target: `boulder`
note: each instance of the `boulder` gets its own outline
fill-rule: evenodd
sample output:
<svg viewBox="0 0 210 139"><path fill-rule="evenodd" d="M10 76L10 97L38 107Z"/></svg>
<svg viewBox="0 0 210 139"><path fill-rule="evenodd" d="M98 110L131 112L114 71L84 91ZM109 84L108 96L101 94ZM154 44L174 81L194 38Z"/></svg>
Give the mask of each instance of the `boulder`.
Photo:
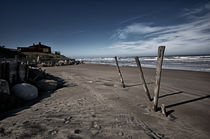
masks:
<svg viewBox="0 0 210 139"><path fill-rule="evenodd" d="M58 85L57 81L53 80L45 79L41 79L43 80L39 80L36 84L37 88L41 91L52 91L56 89Z"/></svg>
<svg viewBox="0 0 210 139"><path fill-rule="evenodd" d="M16 84L16 85L12 87L11 91L13 92L15 96L23 100L27 101L32 100L38 97L38 89L34 86L30 84L24 83L19 83L21 84Z"/></svg>

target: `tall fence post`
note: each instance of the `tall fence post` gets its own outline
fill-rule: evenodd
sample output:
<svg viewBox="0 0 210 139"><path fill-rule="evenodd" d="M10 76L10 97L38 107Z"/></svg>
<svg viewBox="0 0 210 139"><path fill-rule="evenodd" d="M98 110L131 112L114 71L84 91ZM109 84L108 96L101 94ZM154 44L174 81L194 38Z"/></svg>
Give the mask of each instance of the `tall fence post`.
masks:
<svg viewBox="0 0 210 139"><path fill-rule="evenodd" d="M156 72L155 82L154 93L154 101L153 99L154 104L153 107L154 111L157 111L158 105L158 101L160 86L161 77L162 65L164 55L165 47L166 46L160 46L158 49L158 55L157 59Z"/></svg>
<svg viewBox="0 0 210 139"><path fill-rule="evenodd" d="M150 94L146 83L145 80L142 68L138 57L135 57L135 60L137 65L139 69L141 83L143 83L143 87L145 92L147 96L150 101L152 100Z"/></svg>
<svg viewBox="0 0 210 139"><path fill-rule="evenodd" d="M118 62L117 57L114 57L115 59L116 64L117 68L120 78L120 80L123 86L124 89L125 87L125 86L124 82L120 68Z"/></svg>

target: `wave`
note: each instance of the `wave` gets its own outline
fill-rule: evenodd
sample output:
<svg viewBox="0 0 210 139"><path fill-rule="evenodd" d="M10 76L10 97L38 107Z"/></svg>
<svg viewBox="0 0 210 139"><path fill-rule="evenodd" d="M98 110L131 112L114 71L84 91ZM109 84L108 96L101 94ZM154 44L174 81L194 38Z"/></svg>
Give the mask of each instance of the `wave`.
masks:
<svg viewBox="0 0 210 139"><path fill-rule="evenodd" d="M164 69L171 69L184 70L197 71L201 71L210 72L210 55L206 55L204 56L166 56L164 57L163 66ZM76 60L83 61L84 63L99 64L104 64L115 65L115 59L112 57L99 57L95 58L81 58ZM139 57L139 59L142 65L142 67L154 68L156 67L156 63L157 57L153 57L149 56L151 57ZM131 57L119 57L118 61L120 66L136 66L135 59Z"/></svg>

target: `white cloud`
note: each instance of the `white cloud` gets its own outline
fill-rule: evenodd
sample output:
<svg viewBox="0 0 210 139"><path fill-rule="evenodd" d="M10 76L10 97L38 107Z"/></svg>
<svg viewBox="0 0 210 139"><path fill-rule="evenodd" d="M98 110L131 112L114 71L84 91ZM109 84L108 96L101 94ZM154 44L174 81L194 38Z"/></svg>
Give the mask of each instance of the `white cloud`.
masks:
<svg viewBox="0 0 210 139"><path fill-rule="evenodd" d="M138 23L134 24L127 26L126 27L122 29L118 29L112 37L113 38L123 39L127 39L129 35L136 35L148 33L151 33L159 31L163 29L162 27L154 27L146 25L142 23Z"/></svg>
<svg viewBox="0 0 210 139"><path fill-rule="evenodd" d="M117 38L119 42L117 42L108 48L120 50L121 54L153 54L157 52L157 47L163 45L167 46L167 54L179 54L202 53L210 53L210 11L209 13L210 7L209 3L202 7L202 9L200 8L185 13L185 16L194 16L193 20L189 22L177 25L169 26L153 26L150 24L138 23L127 26L122 29L118 29L111 38ZM200 12L205 11L203 10L208 10L206 13L199 17L194 15ZM139 38L137 39L132 39L134 36Z"/></svg>

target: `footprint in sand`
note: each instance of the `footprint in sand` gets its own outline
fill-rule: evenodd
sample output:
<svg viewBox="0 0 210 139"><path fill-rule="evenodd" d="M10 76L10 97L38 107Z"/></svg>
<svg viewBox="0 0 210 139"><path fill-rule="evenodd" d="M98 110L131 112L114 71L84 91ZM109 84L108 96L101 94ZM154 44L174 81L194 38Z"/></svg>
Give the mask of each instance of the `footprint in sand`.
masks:
<svg viewBox="0 0 210 139"><path fill-rule="evenodd" d="M80 134L82 131L78 129L77 129L73 132L76 134Z"/></svg>

